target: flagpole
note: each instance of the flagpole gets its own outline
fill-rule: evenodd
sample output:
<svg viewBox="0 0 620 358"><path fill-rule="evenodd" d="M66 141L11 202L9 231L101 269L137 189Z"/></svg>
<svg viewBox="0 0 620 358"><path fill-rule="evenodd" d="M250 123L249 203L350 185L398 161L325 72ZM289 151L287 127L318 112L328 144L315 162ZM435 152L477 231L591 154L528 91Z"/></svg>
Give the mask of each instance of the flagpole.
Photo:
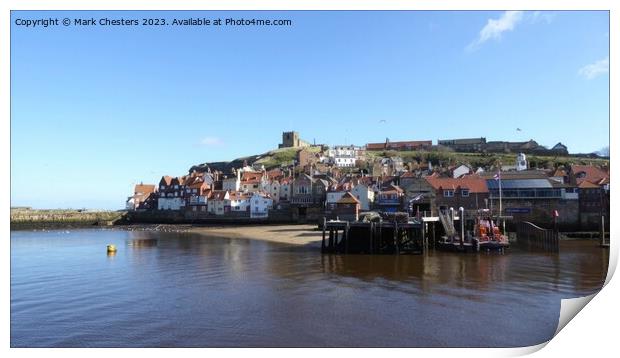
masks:
<svg viewBox="0 0 620 358"><path fill-rule="evenodd" d="M502 215L502 189L501 182L502 182L501 175L501 168L498 172L499 186L499 213L498 217Z"/></svg>

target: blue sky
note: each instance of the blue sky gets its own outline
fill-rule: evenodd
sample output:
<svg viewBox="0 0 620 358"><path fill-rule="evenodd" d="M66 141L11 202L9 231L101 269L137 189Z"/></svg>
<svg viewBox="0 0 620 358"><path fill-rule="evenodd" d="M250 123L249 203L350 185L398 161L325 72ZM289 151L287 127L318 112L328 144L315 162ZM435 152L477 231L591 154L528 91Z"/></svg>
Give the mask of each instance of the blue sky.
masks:
<svg viewBox="0 0 620 358"><path fill-rule="evenodd" d="M364 143L391 140L429 140L484 136L489 140L535 140L550 147L561 141L573 152L592 152L609 145L609 21L608 12L503 12L499 11L391 12L356 11L332 12L11 12L11 204L50 208L69 207L120 209L136 182L157 182L162 175L184 175L191 165L261 153L277 147L283 130L298 130L304 139L329 144ZM61 26L27 28L15 25L17 19L49 18L131 18L224 18L291 19L292 27L147 27Z"/></svg>

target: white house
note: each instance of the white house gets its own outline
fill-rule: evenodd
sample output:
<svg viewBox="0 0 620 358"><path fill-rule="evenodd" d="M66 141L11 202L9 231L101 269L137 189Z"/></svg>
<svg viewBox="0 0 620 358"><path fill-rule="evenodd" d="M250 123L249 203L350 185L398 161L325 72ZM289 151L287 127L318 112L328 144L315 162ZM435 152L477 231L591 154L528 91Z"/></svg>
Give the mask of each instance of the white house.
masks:
<svg viewBox="0 0 620 358"><path fill-rule="evenodd" d="M207 210L210 214L217 215L223 215L230 211L230 195L228 191L222 190L213 191L211 198L207 201Z"/></svg>
<svg viewBox="0 0 620 358"><path fill-rule="evenodd" d="M267 181L266 185L264 185L263 190L268 193L275 203L278 203L280 199L280 186L281 188L280 182L274 179L275 180L271 180Z"/></svg>
<svg viewBox="0 0 620 358"><path fill-rule="evenodd" d="M334 164L339 167L354 167L357 160L361 158L364 148L352 145L349 146L337 145L327 151L328 162Z"/></svg>
<svg viewBox="0 0 620 358"><path fill-rule="evenodd" d="M375 194L372 187L370 187L364 184L358 184L351 190L351 194L360 201L360 210L370 210L370 205L374 202L375 198Z"/></svg>
<svg viewBox="0 0 620 358"><path fill-rule="evenodd" d="M223 179L222 182L222 189L228 191L239 191L241 185L240 170L237 170L235 176L228 178Z"/></svg>
<svg viewBox="0 0 620 358"><path fill-rule="evenodd" d="M358 146L350 145L349 146L343 145L337 145L328 150L328 156L333 158L334 157L342 156L357 157L360 155L363 150L363 148Z"/></svg>
<svg viewBox="0 0 620 358"><path fill-rule="evenodd" d="M244 212L249 211L250 203L250 195L242 192L229 192L230 204L230 212Z"/></svg>
<svg viewBox="0 0 620 358"><path fill-rule="evenodd" d="M356 158L354 157L347 157L339 156L334 158L334 164L338 167L354 167L356 162Z"/></svg>
<svg viewBox="0 0 620 358"><path fill-rule="evenodd" d="M274 202L269 196L262 193L254 192L250 199L250 218L267 218L269 210L273 207Z"/></svg>
<svg viewBox="0 0 620 358"><path fill-rule="evenodd" d="M136 204L133 196L130 197L129 196L126 202L126 210L135 210Z"/></svg>

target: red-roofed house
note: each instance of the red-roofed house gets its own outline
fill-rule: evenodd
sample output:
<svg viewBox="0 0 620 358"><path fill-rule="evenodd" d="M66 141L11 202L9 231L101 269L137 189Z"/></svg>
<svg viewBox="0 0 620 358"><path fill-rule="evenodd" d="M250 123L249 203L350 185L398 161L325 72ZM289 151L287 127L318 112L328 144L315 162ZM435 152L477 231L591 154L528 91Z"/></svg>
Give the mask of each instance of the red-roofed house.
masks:
<svg viewBox="0 0 620 358"><path fill-rule="evenodd" d="M486 180L476 175L470 175L459 178L452 178L429 176L424 179L432 186L435 191L435 204L441 210L453 207L456 211L460 206L467 210L472 210L486 208L485 199L489 199L489 191L487 187Z"/></svg>
<svg viewBox="0 0 620 358"><path fill-rule="evenodd" d="M157 208L159 210L179 210L185 206L184 187L184 179L181 177L177 177L163 176L159 183L159 190Z"/></svg>
<svg viewBox="0 0 620 358"><path fill-rule="evenodd" d="M606 178L610 177L608 172L598 167L590 165L572 165L569 173L571 184L579 186L582 181L587 181L595 184Z"/></svg>
<svg viewBox="0 0 620 358"><path fill-rule="evenodd" d="M262 190L267 181L265 180L266 178L262 172L252 172L244 171L242 174L240 184L241 188L239 189L244 192L256 192Z"/></svg>
<svg viewBox="0 0 620 358"><path fill-rule="evenodd" d="M186 178L185 185L185 197L188 205L201 205L206 207L202 211L206 210L207 200L209 193L212 189L212 182L206 181L204 173L199 173L195 172ZM194 209L195 211L199 209Z"/></svg>
<svg viewBox="0 0 620 358"><path fill-rule="evenodd" d="M208 201L208 213L215 215L223 215L230 212L231 206L230 199L230 195L228 191L224 190L215 190L212 191Z"/></svg>
<svg viewBox="0 0 620 358"><path fill-rule="evenodd" d="M156 201L156 185L144 184L140 183L135 185L134 191L134 195L128 198L126 205L127 210L149 209L153 209L157 206Z"/></svg>
<svg viewBox="0 0 620 358"><path fill-rule="evenodd" d="M387 212L396 212L402 209L404 196L404 191L398 186L391 184L390 185L381 189L378 193L375 203L375 205L379 210Z"/></svg>

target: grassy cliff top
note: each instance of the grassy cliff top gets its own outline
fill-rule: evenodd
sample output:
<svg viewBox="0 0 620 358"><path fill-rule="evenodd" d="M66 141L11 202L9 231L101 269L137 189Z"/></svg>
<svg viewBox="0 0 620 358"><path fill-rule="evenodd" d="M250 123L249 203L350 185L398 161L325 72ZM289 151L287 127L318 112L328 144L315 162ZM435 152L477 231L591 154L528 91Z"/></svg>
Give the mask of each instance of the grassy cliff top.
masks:
<svg viewBox="0 0 620 358"><path fill-rule="evenodd" d="M255 163L263 165L267 168L278 167L276 166L291 164L293 160L297 159L297 153L303 148L282 148L273 150L262 155L257 159ZM305 149L311 152L315 153L319 153L322 149L319 147L306 147Z"/></svg>
<svg viewBox="0 0 620 358"><path fill-rule="evenodd" d="M473 167L487 167L495 165L499 162L503 165L514 165L516 161L516 154L512 153L467 153L444 151L366 151L368 160L372 160L383 157L401 157L405 163L416 161L420 163L430 161L436 166L440 161L444 166L451 165L469 164ZM598 165L609 165L609 159L571 156L552 156L526 155L531 167L536 167L547 168L577 164L585 165L589 164Z"/></svg>
<svg viewBox="0 0 620 358"><path fill-rule="evenodd" d="M434 166L439 164L443 166L467 164L475 168L481 167L485 168L497 165L499 162L503 165L514 165L516 161L516 153L467 153L447 151L366 151L366 161L371 162L378 158L387 157L401 157L405 163L413 162L424 163L431 161ZM207 166L228 173L231 168L241 168L246 161L249 165L255 164L263 165L268 169L291 164L297 158L297 154L301 148L279 148L262 154L238 158L229 162L218 162L206 163L192 167L191 169L205 168ZM609 165L609 159L570 155L571 156L554 156L526 155L531 167L546 168L554 168L560 166L568 166L575 164ZM317 154L321 151L321 147L306 147L305 149Z"/></svg>

